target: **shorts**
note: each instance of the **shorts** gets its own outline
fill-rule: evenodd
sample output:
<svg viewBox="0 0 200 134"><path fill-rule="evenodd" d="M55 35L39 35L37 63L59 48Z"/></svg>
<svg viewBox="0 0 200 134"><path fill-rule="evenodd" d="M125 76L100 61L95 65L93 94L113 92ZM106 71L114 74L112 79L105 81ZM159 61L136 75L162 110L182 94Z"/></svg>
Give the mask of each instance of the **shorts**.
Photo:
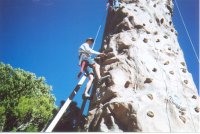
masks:
<svg viewBox="0 0 200 134"><path fill-rule="evenodd" d="M97 62L93 61L95 60L90 57L86 57L88 58L83 58L83 61L86 61L87 65L88 65L85 70L85 72L87 75L92 74L94 74L93 70L92 65L96 63Z"/></svg>

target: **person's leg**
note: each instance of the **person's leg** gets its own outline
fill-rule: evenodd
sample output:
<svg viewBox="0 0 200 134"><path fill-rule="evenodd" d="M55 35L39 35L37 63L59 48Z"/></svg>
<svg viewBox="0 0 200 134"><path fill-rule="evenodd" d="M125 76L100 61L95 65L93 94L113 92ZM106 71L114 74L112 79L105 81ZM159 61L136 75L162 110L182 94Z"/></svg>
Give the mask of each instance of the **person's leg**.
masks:
<svg viewBox="0 0 200 134"><path fill-rule="evenodd" d="M111 76L109 75L107 75L103 77L101 77L100 70L100 65L95 62L94 59L90 58L88 58L87 61L90 67L92 67L98 80L98 85L100 85L103 81L105 79L109 77Z"/></svg>
<svg viewBox="0 0 200 134"><path fill-rule="evenodd" d="M89 74L88 78L89 76L89 80L86 86L84 93L85 97L89 97L90 96L89 93L88 93L94 79L93 74Z"/></svg>
<svg viewBox="0 0 200 134"><path fill-rule="evenodd" d="M92 67L96 75L98 80L101 79L100 69L100 65L95 62L94 59L90 58L89 57L87 61L90 67Z"/></svg>
<svg viewBox="0 0 200 134"><path fill-rule="evenodd" d="M92 65L95 72L97 76L98 80L101 79L100 69L100 65L96 63Z"/></svg>

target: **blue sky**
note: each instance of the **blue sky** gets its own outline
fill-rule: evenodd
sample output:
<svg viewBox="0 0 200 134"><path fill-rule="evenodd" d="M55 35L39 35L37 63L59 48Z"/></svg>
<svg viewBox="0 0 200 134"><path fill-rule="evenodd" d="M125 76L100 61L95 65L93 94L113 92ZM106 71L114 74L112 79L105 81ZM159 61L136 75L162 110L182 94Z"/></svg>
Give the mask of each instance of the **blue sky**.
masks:
<svg viewBox="0 0 200 134"><path fill-rule="evenodd" d="M21 68L28 71L33 72L38 76L44 76L48 84L52 85L53 89L52 93L57 97L56 104L59 105L60 101L67 98L79 80L76 77L79 70L78 63L78 54L77 50L87 37L94 37L103 17L106 13L105 10L106 0L0 0L0 61L11 65L16 68ZM199 43L198 34L199 24L198 13L198 0L177 0L190 34L196 50L198 52ZM191 46L176 8L175 7L174 14L174 18L173 18L175 26L179 34L179 42L184 52L189 71L193 74L194 81L198 88L199 81L198 74L198 63L192 50ZM95 49L98 50L101 44L103 29L102 29L96 44ZM81 94L83 91L84 86L75 98L79 106L81 105Z"/></svg>

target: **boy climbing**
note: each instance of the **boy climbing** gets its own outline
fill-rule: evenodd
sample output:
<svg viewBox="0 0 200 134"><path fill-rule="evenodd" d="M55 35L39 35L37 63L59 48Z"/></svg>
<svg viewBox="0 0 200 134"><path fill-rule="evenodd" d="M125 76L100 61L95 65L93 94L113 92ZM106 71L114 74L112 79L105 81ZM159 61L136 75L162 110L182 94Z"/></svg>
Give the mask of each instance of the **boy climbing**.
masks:
<svg viewBox="0 0 200 134"><path fill-rule="evenodd" d="M111 8L115 11L120 7L120 3L119 0L108 0L108 2Z"/></svg>
<svg viewBox="0 0 200 134"><path fill-rule="evenodd" d="M89 38L85 40L87 41L81 45L79 49L79 65L82 65L83 61L87 62L86 63L85 68L84 66L84 71L85 71L89 79L89 80L86 86L84 93L84 97L88 98L91 96L88 93L89 90L91 86L94 79L94 71L96 75L98 80L98 83L101 83L104 78L101 77L100 70L100 65L95 62L93 58L91 58L92 53L93 54L101 56L105 56L105 54L103 53L98 52L93 50L93 49L90 48L94 42L94 39L93 38Z"/></svg>

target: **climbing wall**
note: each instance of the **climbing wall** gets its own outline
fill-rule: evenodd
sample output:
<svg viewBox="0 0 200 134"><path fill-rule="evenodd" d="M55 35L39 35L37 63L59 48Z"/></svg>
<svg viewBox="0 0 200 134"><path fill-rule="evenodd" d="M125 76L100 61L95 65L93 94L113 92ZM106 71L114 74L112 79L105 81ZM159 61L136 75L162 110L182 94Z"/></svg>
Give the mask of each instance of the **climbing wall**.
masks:
<svg viewBox="0 0 200 134"><path fill-rule="evenodd" d="M101 71L102 75L110 74L111 78L107 79L103 84L99 86L95 85L93 90L94 96L90 103L89 113L85 127L87 131L114 132L124 132L128 131L135 132L200 132L199 128L200 118L199 108L200 100L192 76L188 71L187 66L185 62L183 53L179 45L177 38L178 33L175 29L172 21L173 11L173 5L172 0L121 0L120 7L116 10L109 9L107 19L101 51L107 53L106 57L99 61L101 65Z"/></svg>

